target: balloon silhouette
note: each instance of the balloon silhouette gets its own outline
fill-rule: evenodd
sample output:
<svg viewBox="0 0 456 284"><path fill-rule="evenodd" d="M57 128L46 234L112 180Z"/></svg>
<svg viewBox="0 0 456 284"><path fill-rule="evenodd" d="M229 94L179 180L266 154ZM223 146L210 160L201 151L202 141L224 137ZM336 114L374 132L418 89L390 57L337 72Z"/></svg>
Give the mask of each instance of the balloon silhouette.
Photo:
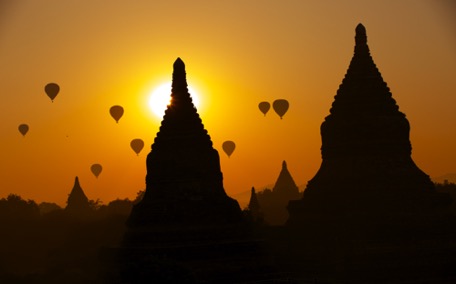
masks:
<svg viewBox="0 0 456 284"><path fill-rule="evenodd" d="M288 101L284 99L278 99L273 102L273 108L275 112L279 115L281 119L286 113L288 111L289 105Z"/></svg>
<svg viewBox="0 0 456 284"><path fill-rule="evenodd" d="M93 164L91 167L91 171L94 175L97 179L99 175L102 171L102 166L99 164Z"/></svg>
<svg viewBox="0 0 456 284"><path fill-rule="evenodd" d="M265 117L270 108L270 103L268 102L260 102L258 106L260 110L264 115Z"/></svg>
<svg viewBox="0 0 456 284"><path fill-rule="evenodd" d="M53 103L54 98L56 97L59 92L60 88L58 84L54 83L50 83L46 85L45 88L44 87L46 93Z"/></svg>
<svg viewBox="0 0 456 284"><path fill-rule="evenodd" d="M130 144L131 147L136 154L139 155L144 146L144 144L143 140L139 139L133 139Z"/></svg>
<svg viewBox="0 0 456 284"><path fill-rule="evenodd" d="M26 124L20 124L18 128L20 133L24 136L26 135L29 129L29 126Z"/></svg>
<svg viewBox="0 0 456 284"><path fill-rule="evenodd" d="M110 113L112 117L113 117L116 122L117 123L123 115L124 114L124 110L122 106L117 105L110 107Z"/></svg>
<svg viewBox="0 0 456 284"><path fill-rule="evenodd" d="M236 147L234 142L232 141L225 141L224 143L223 141L222 147L224 151L228 156L229 158L233 152L234 152L235 148Z"/></svg>

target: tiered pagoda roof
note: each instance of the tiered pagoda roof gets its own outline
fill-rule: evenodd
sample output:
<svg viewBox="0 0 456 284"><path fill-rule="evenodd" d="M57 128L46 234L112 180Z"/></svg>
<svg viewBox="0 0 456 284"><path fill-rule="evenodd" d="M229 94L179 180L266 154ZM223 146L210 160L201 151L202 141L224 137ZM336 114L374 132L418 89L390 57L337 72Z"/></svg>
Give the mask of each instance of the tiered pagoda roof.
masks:
<svg viewBox="0 0 456 284"><path fill-rule="evenodd" d="M298 187L295 182L290 173L288 170L286 161L283 161L281 171L274 186L272 190L275 195L279 196L283 196L289 200L292 199L298 199L299 197L299 191Z"/></svg>
<svg viewBox="0 0 456 284"><path fill-rule="evenodd" d="M171 94L171 102L166 111L150 152L147 157L146 191L143 200L133 208L129 224L166 223L177 223L182 222L193 223L215 222L225 220L239 220L241 212L238 202L226 195L223 186L223 177L220 167L219 153L212 146L212 142L193 103L188 89L184 62L179 57L174 63L173 79Z"/></svg>
<svg viewBox="0 0 456 284"><path fill-rule="evenodd" d="M72 213L77 214L84 214L90 211L89 200L82 189L79 182L79 179L76 175L74 185L68 197L67 204L65 210Z"/></svg>
<svg viewBox="0 0 456 284"><path fill-rule="evenodd" d="M410 126L405 116L399 109L371 56L367 42L366 28L360 23L356 28L354 53L344 79L338 90L328 116L321 125L322 147L322 163L315 177L309 181L302 200L289 205L290 215L289 223L295 223L306 216L341 216L404 215L431 210L446 202L435 193L434 186L429 177L415 165L411 157L411 144L409 138Z"/></svg>

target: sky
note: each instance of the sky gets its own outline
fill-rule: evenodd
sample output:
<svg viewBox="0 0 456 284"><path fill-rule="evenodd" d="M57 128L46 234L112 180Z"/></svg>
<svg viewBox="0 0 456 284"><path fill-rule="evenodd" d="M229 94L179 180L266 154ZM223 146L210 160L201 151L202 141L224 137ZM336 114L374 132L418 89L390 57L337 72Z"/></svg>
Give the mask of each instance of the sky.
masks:
<svg viewBox="0 0 456 284"><path fill-rule="evenodd" d="M361 1L271 0L190 1L106 0L0 0L0 134L0 198L12 193L40 202L55 202L64 207L77 175L88 198L106 203L117 198L134 198L138 191L145 189L146 159L162 119L153 113L148 104L151 94L161 85L170 84L173 63L178 56L186 63L188 84L199 101L197 109L219 155L227 194L235 197L253 187L260 189L275 183L284 159L297 185L304 185L316 174L321 162L320 126L327 115L353 55L355 28L359 22L366 27L371 54L401 111L405 113L411 125L412 158L421 169L433 178L456 171L456 4L450 0ZM287 99L291 106L282 120L271 110L264 117L258 108L259 102ZM52 81L61 87L53 103L46 95L44 86ZM108 113L112 105L121 105L125 111L118 124ZM236 149L229 159L222 149L222 143L228 140L236 142ZM137 155L130 147L130 141L137 138L145 141L145 148ZM96 163L104 167L97 179L89 168ZM18 132L18 125L29 124L29 131L24 137Z"/></svg>

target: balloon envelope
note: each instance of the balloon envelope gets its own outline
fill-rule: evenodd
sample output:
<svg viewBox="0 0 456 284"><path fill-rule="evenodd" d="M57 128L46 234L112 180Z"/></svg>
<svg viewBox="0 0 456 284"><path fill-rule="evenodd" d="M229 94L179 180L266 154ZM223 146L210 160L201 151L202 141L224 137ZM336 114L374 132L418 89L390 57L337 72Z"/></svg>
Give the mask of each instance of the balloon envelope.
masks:
<svg viewBox="0 0 456 284"><path fill-rule="evenodd" d="M258 106L260 110L264 115L265 117L270 108L270 103L268 102L260 102Z"/></svg>
<svg viewBox="0 0 456 284"><path fill-rule="evenodd" d="M50 83L45 86L45 91L48 96L51 99L52 103L55 97L56 97L59 92L60 88L58 84L54 83Z"/></svg>
<svg viewBox="0 0 456 284"><path fill-rule="evenodd" d="M144 147L144 143L142 139L133 139L130 144L131 147L136 154L139 155L139 154L143 148Z"/></svg>
<svg viewBox="0 0 456 284"><path fill-rule="evenodd" d="M228 156L229 158L233 152L234 152L235 148L236 147L234 142L232 141L225 141L224 143L223 141L222 147L224 151Z"/></svg>
<svg viewBox="0 0 456 284"><path fill-rule="evenodd" d="M29 129L29 126L26 124L20 124L18 128L20 133L24 136L26 135Z"/></svg>
<svg viewBox="0 0 456 284"><path fill-rule="evenodd" d="M279 115L281 119L286 113L288 111L289 105L288 101L284 99L278 99L273 102L273 108L275 112Z"/></svg>
<svg viewBox="0 0 456 284"><path fill-rule="evenodd" d="M124 110L122 106L117 105L110 107L110 113L112 117L113 117L116 122L117 123L123 115L124 114Z"/></svg>
<svg viewBox="0 0 456 284"><path fill-rule="evenodd" d="M91 170L95 177L98 178L99 175L102 171L102 166L99 164L94 164L91 166Z"/></svg>

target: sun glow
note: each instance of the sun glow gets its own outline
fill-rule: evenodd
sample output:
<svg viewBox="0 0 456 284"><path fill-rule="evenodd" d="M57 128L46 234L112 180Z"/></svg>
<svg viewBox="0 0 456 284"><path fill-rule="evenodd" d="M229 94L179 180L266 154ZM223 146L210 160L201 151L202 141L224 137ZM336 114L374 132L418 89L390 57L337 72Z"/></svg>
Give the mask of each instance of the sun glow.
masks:
<svg viewBox="0 0 456 284"><path fill-rule="evenodd" d="M150 94L148 102L149 107L153 114L160 118L164 116L166 110L171 101L171 83L164 83L153 89ZM196 91L192 87L188 86L188 89L194 105L197 109L199 107L200 103L199 97Z"/></svg>

